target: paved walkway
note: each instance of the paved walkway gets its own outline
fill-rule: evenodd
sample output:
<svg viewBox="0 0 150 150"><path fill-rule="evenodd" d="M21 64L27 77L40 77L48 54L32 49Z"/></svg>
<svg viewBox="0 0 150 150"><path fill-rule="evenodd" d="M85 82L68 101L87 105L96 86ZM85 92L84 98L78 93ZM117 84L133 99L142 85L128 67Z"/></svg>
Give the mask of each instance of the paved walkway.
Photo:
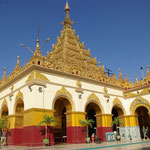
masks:
<svg viewBox="0 0 150 150"><path fill-rule="evenodd" d="M112 142L104 142L100 144L90 143L92 144L65 144L61 145L47 146L33 147L17 146L1 146L0 150L1 149L6 150L150 150L150 140L145 140L147 141L135 141L121 142L123 141L116 142L118 141Z"/></svg>

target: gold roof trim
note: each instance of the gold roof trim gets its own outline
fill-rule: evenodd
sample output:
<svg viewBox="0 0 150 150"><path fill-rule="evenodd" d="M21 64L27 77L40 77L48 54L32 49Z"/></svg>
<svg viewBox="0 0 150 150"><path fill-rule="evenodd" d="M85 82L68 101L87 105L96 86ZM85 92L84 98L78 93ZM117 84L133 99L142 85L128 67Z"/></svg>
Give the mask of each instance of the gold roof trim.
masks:
<svg viewBox="0 0 150 150"><path fill-rule="evenodd" d="M23 101L24 98L23 93L19 90L15 98L15 100L22 99Z"/></svg>
<svg viewBox="0 0 150 150"><path fill-rule="evenodd" d="M130 108L131 113L137 105L140 104L144 104L148 106L149 108L150 106L150 102L144 98L143 97L139 97L137 98L131 103Z"/></svg>
<svg viewBox="0 0 150 150"><path fill-rule="evenodd" d="M122 106L122 102L116 97L113 102L113 106L114 105L118 104Z"/></svg>
<svg viewBox="0 0 150 150"><path fill-rule="evenodd" d="M91 93L87 99L88 100L95 100L99 101L98 95L97 97L94 92L92 93Z"/></svg>
<svg viewBox="0 0 150 150"><path fill-rule="evenodd" d="M129 92L131 93L126 93L124 94L124 98L127 99L132 98L137 96L137 94L133 93Z"/></svg>
<svg viewBox="0 0 150 150"><path fill-rule="evenodd" d="M39 80L45 81L49 81L49 79L41 73L37 71L32 71L30 75L29 75L27 80L26 81L27 84L29 82L36 79Z"/></svg>
<svg viewBox="0 0 150 150"><path fill-rule="evenodd" d="M62 88L56 92L55 96L61 95L65 95L70 97L72 100L72 96L70 92L66 90L66 89L63 85Z"/></svg>

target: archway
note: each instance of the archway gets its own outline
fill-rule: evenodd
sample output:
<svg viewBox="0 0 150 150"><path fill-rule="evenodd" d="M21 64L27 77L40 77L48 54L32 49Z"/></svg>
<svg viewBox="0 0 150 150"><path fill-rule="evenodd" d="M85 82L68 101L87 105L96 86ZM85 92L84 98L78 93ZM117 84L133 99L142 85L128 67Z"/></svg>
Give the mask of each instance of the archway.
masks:
<svg viewBox="0 0 150 150"><path fill-rule="evenodd" d="M123 126L124 122L123 115L124 117L124 112L122 108L118 105L115 105L112 109L112 113L113 117L112 115L112 120L113 122L115 118L119 118L119 121L122 123L120 124L119 125L119 126ZM117 127L114 123L113 127L113 131L117 131Z"/></svg>
<svg viewBox="0 0 150 150"><path fill-rule="evenodd" d="M54 139L56 144L63 142L67 142L67 128L69 120L70 119L67 119L66 113L70 111L72 111L72 105L70 101L71 100L69 100L65 97L60 97L55 101L54 106L55 113L54 117L55 115L57 122L57 124L55 128L54 135Z"/></svg>
<svg viewBox="0 0 150 150"><path fill-rule="evenodd" d="M103 113L102 112L99 105L95 102L92 102L88 103L85 109L86 115L86 119L90 119L94 120L94 123L91 129L89 126L89 133L88 134L90 138L94 132L95 137L96 135L97 137L97 125L98 123L97 116L99 116Z"/></svg>
<svg viewBox="0 0 150 150"><path fill-rule="evenodd" d="M2 108L1 113L1 118L7 118L8 116L8 108L5 104Z"/></svg>
<svg viewBox="0 0 150 150"><path fill-rule="evenodd" d="M141 137L143 140L144 136L143 131L143 127L146 128L148 127L149 132L150 130L150 118L148 113L149 113L148 109L147 108L143 106L140 106L136 108L135 113L138 117L138 121L140 130Z"/></svg>
<svg viewBox="0 0 150 150"><path fill-rule="evenodd" d="M23 117L24 107L24 103L22 99L18 99L20 100L17 100L15 108L15 128L22 128L23 126Z"/></svg>

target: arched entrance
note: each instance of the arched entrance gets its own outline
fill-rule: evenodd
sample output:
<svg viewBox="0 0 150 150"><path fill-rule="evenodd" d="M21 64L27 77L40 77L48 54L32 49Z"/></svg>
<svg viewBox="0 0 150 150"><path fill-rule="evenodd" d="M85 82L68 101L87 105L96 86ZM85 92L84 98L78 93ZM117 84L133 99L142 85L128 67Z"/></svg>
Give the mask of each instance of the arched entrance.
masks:
<svg viewBox="0 0 150 150"><path fill-rule="evenodd" d="M143 140L144 136L143 131L143 127L146 128L148 128L149 132L150 130L150 118L148 112L149 112L147 108L143 106L139 106L141 107L137 107L135 111L135 113L138 117L138 121L140 130L141 137Z"/></svg>
<svg viewBox="0 0 150 150"><path fill-rule="evenodd" d="M95 137L96 135L97 137L97 125L98 123L97 116L100 116L102 114L101 110L99 106L96 102L92 102L88 103L85 109L86 115L86 119L90 119L94 120L94 123L91 129L89 126L89 133L88 134L90 138L94 132Z"/></svg>
<svg viewBox="0 0 150 150"><path fill-rule="evenodd" d="M67 118L66 113L70 111L72 111L72 107L71 102L67 99L69 98L63 97L61 97L57 99L54 104L55 116L54 114L55 118L56 116L57 124L55 128L54 135L54 139L56 144L64 142L67 142L67 127L69 122L69 118Z"/></svg>
<svg viewBox="0 0 150 150"><path fill-rule="evenodd" d="M2 108L1 113L1 118L7 118L8 116L8 108L5 104Z"/></svg>
<svg viewBox="0 0 150 150"><path fill-rule="evenodd" d="M20 100L17 100L15 108L15 128L22 128L23 126L23 117L24 107L24 103L22 99L18 99Z"/></svg>
<svg viewBox="0 0 150 150"><path fill-rule="evenodd" d="M118 105L115 105L112 110L112 116L113 114L112 118L112 122L113 120L114 122L115 118L118 118L120 123L119 126L123 126L124 124L124 120L123 115L124 117L124 112L122 108ZM115 124L113 124L113 131L117 131L119 133L117 134L121 134L119 132L119 129L117 129L117 125Z"/></svg>

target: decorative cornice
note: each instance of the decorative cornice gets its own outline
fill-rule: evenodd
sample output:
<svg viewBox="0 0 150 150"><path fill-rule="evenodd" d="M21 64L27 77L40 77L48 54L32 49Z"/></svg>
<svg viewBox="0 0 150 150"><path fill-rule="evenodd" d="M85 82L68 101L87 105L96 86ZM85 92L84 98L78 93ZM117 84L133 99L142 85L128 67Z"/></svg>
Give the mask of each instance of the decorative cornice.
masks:
<svg viewBox="0 0 150 150"><path fill-rule="evenodd" d="M116 97L113 102L113 106L114 105L118 104L122 106L122 102Z"/></svg>
<svg viewBox="0 0 150 150"><path fill-rule="evenodd" d="M131 93L125 93L124 96L125 99L133 98L137 96L137 94L133 93L129 92Z"/></svg>
<svg viewBox="0 0 150 150"><path fill-rule="evenodd" d="M93 91L92 95L91 93L87 99L88 100L95 100L99 101L98 95L97 97Z"/></svg>
<svg viewBox="0 0 150 150"><path fill-rule="evenodd" d="M26 83L27 83L31 81L36 79L39 80L45 81L49 81L49 79L41 73L37 71L32 71L27 80L26 79Z"/></svg>
<svg viewBox="0 0 150 150"><path fill-rule="evenodd" d="M137 98L131 103L130 108L131 113L137 105L142 104L147 105L150 109L150 102L142 97L139 97Z"/></svg>
<svg viewBox="0 0 150 150"><path fill-rule="evenodd" d="M64 86L62 86L62 88L56 92L55 96L62 95L64 95L69 96L72 100L72 96L69 91L68 92Z"/></svg>
<svg viewBox="0 0 150 150"><path fill-rule="evenodd" d="M23 101L24 97L23 94L19 89L17 96L16 94L15 100L22 99Z"/></svg>
<svg viewBox="0 0 150 150"><path fill-rule="evenodd" d="M147 89L143 89L140 93L140 95L145 95L150 94L150 88L145 88Z"/></svg>

